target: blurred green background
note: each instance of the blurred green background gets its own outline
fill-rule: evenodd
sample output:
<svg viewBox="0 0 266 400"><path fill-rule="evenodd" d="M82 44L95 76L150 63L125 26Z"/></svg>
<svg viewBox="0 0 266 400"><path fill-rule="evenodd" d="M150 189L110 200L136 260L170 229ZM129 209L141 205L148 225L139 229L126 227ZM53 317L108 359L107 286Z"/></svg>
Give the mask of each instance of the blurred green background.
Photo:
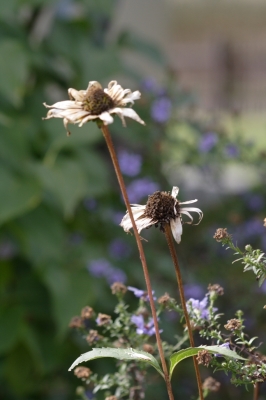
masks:
<svg viewBox="0 0 266 400"><path fill-rule="evenodd" d="M259 336L258 343L265 340L265 287L259 288L251 272L243 276L241 264L232 264L233 256L213 240L214 229L227 226L240 247L248 243L266 250L266 232L263 222L265 216L265 138L266 50L262 45L266 32L262 19L264 5L259 2L250 9L235 0L232 11L208 0L201 6L179 1L116 1L112 0L82 1L1 0L0 29L0 223L0 398L7 400L32 399L55 400L76 399L75 389L80 383L67 369L77 356L87 350L86 343L68 328L69 320L86 305L92 306L97 312L112 313L114 302L108 286L116 280L144 289L142 270L133 236L125 235L119 225L125 209L101 132L93 122L81 128L70 126L71 136L67 137L61 120L41 121L46 114L43 102L48 104L67 99L67 88L86 89L89 80L99 80L105 88L110 80L117 80L122 86L142 91L142 98L134 108L146 122L146 128L130 120L126 129L117 121L110 127L131 201L140 204L146 201L147 196L157 190L171 190L173 185L180 186L180 200L199 199L198 206L204 211L204 219L198 227L185 226L182 241L178 248L187 297L203 298L208 283L219 283L225 288L225 294L218 304L224 324L240 308L245 311L248 334ZM152 229L142 234L148 241L144 246L154 288L158 297L166 291L172 296L178 298L174 272L163 235L158 230ZM176 396L193 396L196 392L192 362L184 362L184 368L176 372L173 384ZM222 383L222 390L210 399L250 399L251 391L231 386L228 378L217 372L214 377ZM147 392L147 399L166 398L164 386L158 378ZM179 321L166 318L163 338L172 341L173 336L180 328ZM94 368L104 374L113 367L101 360ZM212 373L205 368L201 368L203 379Z"/></svg>

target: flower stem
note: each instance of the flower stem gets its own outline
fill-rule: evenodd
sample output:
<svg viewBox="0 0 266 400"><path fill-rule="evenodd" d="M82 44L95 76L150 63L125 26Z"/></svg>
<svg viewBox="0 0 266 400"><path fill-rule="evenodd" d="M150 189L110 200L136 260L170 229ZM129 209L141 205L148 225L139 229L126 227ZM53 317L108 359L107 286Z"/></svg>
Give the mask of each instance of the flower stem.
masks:
<svg viewBox="0 0 266 400"><path fill-rule="evenodd" d="M190 342L191 347L195 347L193 335L190 322L189 316L187 310L184 292L182 280L181 273L178 260L177 255L175 248L171 230L169 224L165 224L164 227L165 235L168 245L173 262L175 269L179 290L181 300L181 304L183 309L184 314ZM197 380L199 395L199 399L202 400L204 399L203 395L201 379L200 375L199 368L196 358L196 356L193 357L194 367L195 371Z"/></svg>
<svg viewBox="0 0 266 400"><path fill-rule="evenodd" d="M253 400L258 400L259 394L259 384L257 381L254 386L253 396Z"/></svg>
<svg viewBox="0 0 266 400"><path fill-rule="evenodd" d="M144 276L145 280L150 303L152 315L153 318L157 344L160 357L165 380L168 394L170 400L174 400L168 371L165 359L161 340L160 336L158 323L155 305L153 297L151 283L145 256L141 240L135 222L131 208L126 189L124 181L120 168L110 133L106 125L102 125L101 128L104 137L112 160L115 171L120 187L131 221L139 252L140 258L142 264Z"/></svg>

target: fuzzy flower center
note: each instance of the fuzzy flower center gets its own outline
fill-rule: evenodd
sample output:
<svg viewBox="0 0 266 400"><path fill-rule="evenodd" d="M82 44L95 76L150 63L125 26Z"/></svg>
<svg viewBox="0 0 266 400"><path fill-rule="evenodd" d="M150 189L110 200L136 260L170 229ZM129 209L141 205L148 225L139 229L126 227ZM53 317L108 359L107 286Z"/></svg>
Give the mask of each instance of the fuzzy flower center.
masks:
<svg viewBox="0 0 266 400"><path fill-rule="evenodd" d="M179 214L179 208L178 203L175 198L170 195L170 192L163 192L157 191L148 197L148 199L145 210L145 216L150 218L153 220L159 222L155 226L160 225L160 229L163 230L164 224L169 224L171 219L175 219ZM177 214L174 213L176 209Z"/></svg>
<svg viewBox="0 0 266 400"><path fill-rule="evenodd" d="M114 107L114 102L112 98L101 89L99 88L95 89L91 88L86 95L84 99L83 104L84 110L88 111L93 115L99 115L103 112L107 111Z"/></svg>

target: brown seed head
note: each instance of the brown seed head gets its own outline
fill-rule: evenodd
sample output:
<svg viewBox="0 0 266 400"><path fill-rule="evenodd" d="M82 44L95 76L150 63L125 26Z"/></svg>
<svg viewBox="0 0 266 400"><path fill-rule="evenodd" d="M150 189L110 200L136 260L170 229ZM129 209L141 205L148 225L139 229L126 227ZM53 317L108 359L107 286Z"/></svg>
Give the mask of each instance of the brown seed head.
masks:
<svg viewBox="0 0 266 400"><path fill-rule="evenodd" d="M163 192L157 191L148 197L148 199L145 210L145 216L151 219L156 222L155 226L159 225L161 230L163 231L163 224L169 224L171 219L175 219L176 217L180 215L179 210L178 202L175 198L170 195L170 192Z"/></svg>
<svg viewBox="0 0 266 400"><path fill-rule="evenodd" d="M127 291L127 287L123 284L119 282L114 282L116 283L113 283L111 287L112 293L113 294L125 294Z"/></svg>
<svg viewBox="0 0 266 400"><path fill-rule="evenodd" d="M209 364L212 358L212 355L206 350L201 350L203 351L199 351L197 357L196 357L198 364L203 364L203 365L208 367Z"/></svg>
<svg viewBox="0 0 266 400"><path fill-rule="evenodd" d="M224 289L218 284L209 284L208 286L208 290L210 293L213 292L217 295L220 296L224 294Z"/></svg>
<svg viewBox="0 0 266 400"><path fill-rule="evenodd" d="M89 111L92 115L99 115L103 112L107 111L111 109L115 106L113 99L106 93L104 91L99 83L95 81L96 82L91 82L91 83L84 96L83 101L83 107L85 111Z"/></svg>
<svg viewBox="0 0 266 400"><path fill-rule="evenodd" d="M111 316L110 316L106 314L99 313L97 319L97 324L100 326L108 325L111 321Z"/></svg>
<svg viewBox="0 0 266 400"><path fill-rule="evenodd" d="M83 319L79 316L74 316L71 320L69 324L69 327L72 328L77 328L79 329L84 328L84 324Z"/></svg>
<svg viewBox="0 0 266 400"><path fill-rule="evenodd" d="M211 392L215 392L219 391L221 384L221 383L217 381L213 378L211 377L209 377L205 379L203 383L202 388Z"/></svg>
<svg viewBox="0 0 266 400"><path fill-rule="evenodd" d="M228 320L226 325L224 325L225 329L232 331L240 329L242 325L241 321L238 319L234 319L236 318L229 320Z"/></svg>
<svg viewBox="0 0 266 400"><path fill-rule="evenodd" d="M220 242L226 239L230 239L231 237L231 235L227 232L227 228L218 228L215 233L213 237L214 237L214 239L218 242Z"/></svg>
<svg viewBox="0 0 266 400"><path fill-rule="evenodd" d="M90 330L88 335L86 336L86 340L89 345L91 345L96 342L102 339L102 338L101 334L100 336L97 330Z"/></svg>
<svg viewBox="0 0 266 400"><path fill-rule="evenodd" d="M84 307L81 311L81 315L82 319L91 319L94 315L94 311L91 307L88 306Z"/></svg>
<svg viewBox="0 0 266 400"><path fill-rule="evenodd" d="M144 351L146 351L148 353L153 354L154 352L154 347L152 345L148 344L143 344L143 347L142 347Z"/></svg>
<svg viewBox="0 0 266 400"><path fill-rule="evenodd" d="M92 372L89 368L80 366L74 369L74 375L78 377L79 378L84 380L89 378L89 377L92 373Z"/></svg>

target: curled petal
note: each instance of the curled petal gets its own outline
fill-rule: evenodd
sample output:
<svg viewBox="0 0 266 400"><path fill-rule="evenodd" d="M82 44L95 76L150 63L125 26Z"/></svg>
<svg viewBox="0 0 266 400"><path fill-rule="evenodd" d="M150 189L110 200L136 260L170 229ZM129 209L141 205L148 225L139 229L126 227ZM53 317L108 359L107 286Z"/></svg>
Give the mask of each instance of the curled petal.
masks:
<svg viewBox="0 0 266 400"><path fill-rule="evenodd" d="M175 240L178 244L179 244L181 240L182 230L182 225L180 217L176 217L178 218L172 219L170 220L170 224L172 233Z"/></svg>
<svg viewBox="0 0 266 400"><path fill-rule="evenodd" d="M171 196L175 198L176 198L179 192L179 188L176 186L175 185L172 189Z"/></svg>
<svg viewBox="0 0 266 400"><path fill-rule="evenodd" d="M197 212L199 216L199 221L193 225L198 225L201 221L203 217L203 213L199 208L193 207L189 207L185 208L181 208L180 212L187 215L189 214L192 219L193 222L193 219L189 213L190 212Z"/></svg>

